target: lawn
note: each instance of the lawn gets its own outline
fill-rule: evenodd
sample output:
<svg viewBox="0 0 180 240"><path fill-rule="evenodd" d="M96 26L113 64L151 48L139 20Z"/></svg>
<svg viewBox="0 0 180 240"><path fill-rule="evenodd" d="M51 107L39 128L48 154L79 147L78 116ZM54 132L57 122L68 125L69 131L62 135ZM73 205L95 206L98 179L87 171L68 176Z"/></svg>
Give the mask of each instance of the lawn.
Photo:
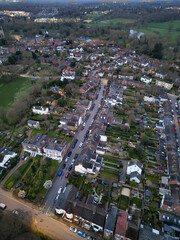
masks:
<svg viewBox="0 0 180 240"><path fill-rule="evenodd" d="M31 133L31 137L37 134L37 133L44 134L45 134L46 131L43 129L33 129Z"/></svg>
<svg viewBox="0 0 180 240"><path fill-rule="evenodd" d="M109 181L117 181L117 172L115 171L109 170L111 169L108 169L101 171L98 176L99 177Z"/></svg>
<svg viewBox="0 0 180 240"><path fill-rule="evenodd" d="M142 204L142 200L138 198L135 198L135 197L130 200L130 205L136 204L137 209L138 208L141 208Z"/></svg>
<svg viewBox="0 0 180 240"><path fill-rule="evenodd" d="M21 179L21 178L28 168L32 162L32 159L31 159L17 169L9 178L6 182L5 181L4 187L8 189L11 189L17 181Z"/></svg>
<svg viewBox="0 0 180 240"><path fill-rule="evenodd" d="M31 81L27 78L23 78L18 76L18 78L17 78L12 81L8 83L2 83L0 79L0 106L6 108L10 107L13 103L14 100L19 93L20 92L24 91L28 91L30 89L31 85Z"/></svg>
<svg viewBox="0 0 180 240"><path fill-rule="evenodd" d="M150 180L152 183L156 184L159 184L159 178L154 175L150 175L146 177L148 179L146 180Z"/></svg>
<svg viewBox="0 0 180 240"><path fill-rule="evenodd" d="M180 20L176 20L177 21L171 21L160 23L150 23L146 26L142 26L142 27L136 29L136 30L141 31L147 34L154 33L152 32L157 32L162 36L167 36L168 39L172 42L176 41L177 37L180 36L180 30L179 28L180 24Z"/></svg>
<svg viewBox="0 0 180 240"><path fill-rule="evenodd" d="M118 207L123 210L126 210L128 208L129 202L129 198L127 196L121 195L120 197L119 206Z"/></svg>
<svg viewBox="0 0 180 240"><path fill-rule="evenodd" d="M127 18L116 18L110 19L112 18L103 19L99 20L101 19L96 20L97 17L94 17L94 21L91 23L88 24L94 26L95 26L95 25L100 27L103 26L110 26L114 25L115 26L119 24L131 24L135 22L136 21L135 19Z"/></svg>

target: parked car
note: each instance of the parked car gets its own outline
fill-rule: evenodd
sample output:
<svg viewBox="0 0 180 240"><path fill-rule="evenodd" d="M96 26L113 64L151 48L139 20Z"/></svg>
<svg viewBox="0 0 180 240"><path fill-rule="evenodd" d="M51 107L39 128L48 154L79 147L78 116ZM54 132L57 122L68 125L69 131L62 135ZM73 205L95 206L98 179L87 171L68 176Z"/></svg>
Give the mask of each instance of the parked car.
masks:
<svg viewBox="0 0 180 240"><path fill-rule="evenodd" d="M63 170L66 166L65 162L62 167Z"/></svg>
<svg viewBox="0 0 180 240"><path fill-rule="evenodd" d="M16 189L22 186L24 184L21 182L15 185L15 187Z"/></svg>
<svg viewBox="0 0 180 240"><path fill-rule="evenodd" d="M0 209L4 209L2 210L6 209L7 206L3 203L0 203Z"/></svg>
<svg viewBox="0 0 180 240"><path fill-rule="evenodd" d="M61 170L58 172L58 176L61 176L63 172L63 170Z"/></svg>
<svg viewBox="0 0 180 240"><path fill-rule="evenodd" d="M66 172L65 178L68 178L70 174L69 171L67 174Z"/></svg>
<svg viewBox="0 0 180 240"><path fill-rule="evenodd" d="M65 160L65 162L67 162L69 158L68 156Z"/></svg>
<svg viewBox="0 0 180 240"><path fill-rule="evenodd" d="M72 169L72 165L70 165L68 169L68 171L71 171Z"/></svg>
<svg viewBox="0 0 180 240"><path fill-rule="evenodd" d="M70 151L67 156L70 157L72 153L72 151Z"/></svg>
<svg viewBox="0 0 180 240"><path fill-rule="evenodd" d="M87 239L90 240L95 240L97 239L91 236L88 236Z"/></svg>
<svg viewBox="0 0 180 240"><path fill-rule="evenodd" d="M78 153L76 153L74 157L74 159L77 159L78 157Z"/></svg>
<svg viewBox="0 0 180 240"><path fill-rule="evenodd" d="M80 149L82 147L83 143L82 141L79 145Z"/></svg>
<svg viewBox="0 0 180 240"><path fill-rule="evenodd" d="M79 235L84 238L86 238L86 233L82 232L83 231L78 231L78 235Z"/></svg>
<svg viewBox="0 0 180 240"><path fill-rule="evenodd" d="M70 228L70 232L71 231L75 233L77 232L77 229L74 227L70 226L69 230Z"/></svg>
<svg viewBox="0 0 180 240"><path fill-rule="evenodd" d="M74 164L75 160L74 158L72 161L72 164Z"/></svg>

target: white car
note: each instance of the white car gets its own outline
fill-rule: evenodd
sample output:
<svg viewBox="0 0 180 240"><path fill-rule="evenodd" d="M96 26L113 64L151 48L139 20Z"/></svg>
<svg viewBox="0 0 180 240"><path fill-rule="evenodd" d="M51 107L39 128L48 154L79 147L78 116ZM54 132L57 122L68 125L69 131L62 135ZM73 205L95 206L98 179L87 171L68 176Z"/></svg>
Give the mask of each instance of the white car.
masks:
<svg viewBox="0 0 180 240"><path fill-rule="evenodd" d="M58 194L60 194L62 189L62 187L60 187L58 191Z"/></svg>
<svg viewBox="0 0 180 240"><path fill-rule="evenodd" d="M77 229L74 227L70 226L69 230L70 228L70 232L71 231L75 233L77 232Z"/></svg>
<svg viewBox="0 0 180 240"><path fill-rule="evenodd" d="M69 158L68 156L65 160L65 162L67 162Z"/></svg>
<svg viewBox="0 0 180 240"><path fill-rule="evenodd" d="M82 147L83 143L82 141L79 145L80 149Z"/></svg>

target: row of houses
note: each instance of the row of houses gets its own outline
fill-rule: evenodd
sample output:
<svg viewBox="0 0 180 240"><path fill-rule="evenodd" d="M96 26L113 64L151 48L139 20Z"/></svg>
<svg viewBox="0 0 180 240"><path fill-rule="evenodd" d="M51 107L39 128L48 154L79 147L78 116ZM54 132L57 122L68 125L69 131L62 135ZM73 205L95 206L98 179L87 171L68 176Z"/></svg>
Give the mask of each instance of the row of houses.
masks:
<svg viewBox="0 0 180 240"><path fill-rule="evenodd" d="M116 206L110 206L109 210L106 202L103 206L98 204L98 196L90 195L87 197L83 197L83 199L79 199L80 194L77 188L70 184L62 190L58 200L55 205L55 210L56 214L61 215L64 219L77 224L81 224L82 227L88 230L92 229L96 232L100 232L104 231L104 238L108 239L113 236L114 236L116 240L125 239L127 240L130 239L125 237L128 223L128 212L120 212Z"/></svg>
<svg viewBox="0 0 180 240"><path fill-rule="evenodd" d="M70 145L68 142L64 142L63 144L59 144L56 139L52 139L47 135L43 135L39 133L38 133L29 140L30 139L26 139L22 142L23 150L30 153L33 156L39 155L43 156L60 161L62 161L62 160L68 149Z"/></svg>

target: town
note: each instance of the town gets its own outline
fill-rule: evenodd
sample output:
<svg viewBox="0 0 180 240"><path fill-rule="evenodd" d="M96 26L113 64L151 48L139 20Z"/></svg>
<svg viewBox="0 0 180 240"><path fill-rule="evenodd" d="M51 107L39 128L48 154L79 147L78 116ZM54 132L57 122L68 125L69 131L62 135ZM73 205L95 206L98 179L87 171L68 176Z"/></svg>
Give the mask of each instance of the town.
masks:
<svg viewBox="0 0 180 240"><path fill-rule="evenodd" d="M27 204L29 209L32 205L39 213L34 214L32 209L33 220L37 230L41 231L52 239L62 239L56 235L52 235L51 224L48 225L49 230L44 231L41 225L43 217L38 219L38 214L43 214L47 220L52 218L68 227L67 239L113 239L117 240L124 239L130 240L139 239L180 239L180 233L180 70L177 61L172 61L170 66L162 59L154 58L127 47L122 47L98 38L94 39L80 35L73 40L69 37L61 37L45 29L33 37L26 37L21 34L14 34L13 44L0 47L0 60L1 66L0 93L2 100L0 119L1 126L0 139L0 201L7 205L6 211L11 210L12 214L26 218L20 205L16 207L6 204L5 200L10 196L21 204ZM16 12L4 10L3 14L4 18L11 17L27 17L28 22L31 14L27 12ZM6 32L2 26L0 34L1 41L4 41ZM35 19L36 24L47 22ZM1 91L1 87L5 89L11 93Z"/></svg>

